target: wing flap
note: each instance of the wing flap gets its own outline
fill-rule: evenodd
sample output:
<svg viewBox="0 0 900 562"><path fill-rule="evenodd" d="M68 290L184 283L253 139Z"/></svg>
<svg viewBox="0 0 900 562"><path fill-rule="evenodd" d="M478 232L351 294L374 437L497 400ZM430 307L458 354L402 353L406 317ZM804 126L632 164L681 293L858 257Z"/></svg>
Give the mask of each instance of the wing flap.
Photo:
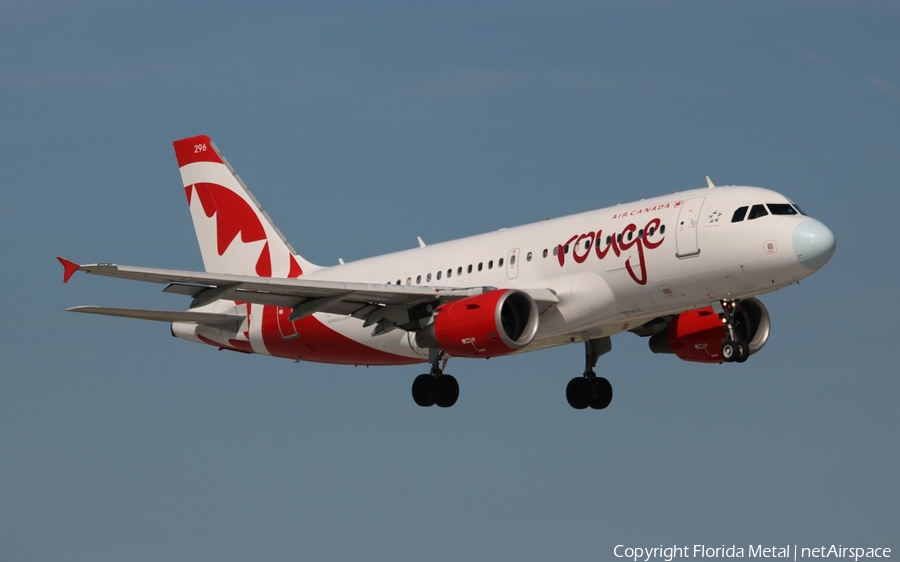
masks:
<svg viewBox="0 0 900 562"><path fill-rule="evenodd" d="M209 288L209 286L203 285L176 283L171 283L163 289L163 292L184 295L193 297L201 292Z"/></svg>

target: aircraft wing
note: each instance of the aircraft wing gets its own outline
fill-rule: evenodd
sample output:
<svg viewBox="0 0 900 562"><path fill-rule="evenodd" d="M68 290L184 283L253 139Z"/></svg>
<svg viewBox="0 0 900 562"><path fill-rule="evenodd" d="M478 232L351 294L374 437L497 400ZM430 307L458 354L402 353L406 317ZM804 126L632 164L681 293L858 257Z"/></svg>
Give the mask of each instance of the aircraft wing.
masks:
<svg viewBox="0 0 900 562"><path fill-rule="evenodd" d="M345 282L299 278L295 279L262 277L128 266L105 263L80 265L60 257L65 270L64 283L77 271L98 275L167 285L164 292L193 296L192 307L202 306L220 299L293 308L291 321L319 312L347 315L366 320L367 324L383 323L388 327L403 326L415 321L417 317L429 317L433 306L489 291L495 287L450 288ZM548 289L526 289L542 311L559 301L555 294ZM412 311L420 306L424 310Z"/></svg>

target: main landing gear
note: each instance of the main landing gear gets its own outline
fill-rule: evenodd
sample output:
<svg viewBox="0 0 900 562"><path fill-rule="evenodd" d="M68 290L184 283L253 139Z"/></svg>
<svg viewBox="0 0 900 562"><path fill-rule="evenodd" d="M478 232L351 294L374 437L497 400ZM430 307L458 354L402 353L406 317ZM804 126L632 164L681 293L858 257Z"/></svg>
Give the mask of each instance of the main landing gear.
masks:
<svg viewBox="0 0 900 562"><path fill-rule="evenodd" d="M599 357L611 350L611 341L609 337L585 341L585 353L586 367L583 376L574 378L568 384L566 390L566 398L571 407L577 409L585 409L589 407L593 409L604 409L610 404L613 396L613 388L607 379L596 375L593 370Z"/></svg>
<svg viewBox="0 0 900 562"><path fill-rule="evenodd" d="M726 340L722 345L721 356L725 362L734 362L743 363L749 358L750 352L748 344L740 340L735 329L735 315L741 302L734 300L713 301L712 307L715 312L719 314L725 324Z"/></svg>
<svg viewBox="0 0 900 562"><path fill-rule="evenodd" d="M459 386L457 380L452 375L444 374L439 366L440 362L444 355L442 350L431 349L429 353L429 358L431 365L431 373L419 375L414 381L412 387L412 395L416 404L423 407L436 406L444 408L449 408L457 402L459 395Z"/></svg>

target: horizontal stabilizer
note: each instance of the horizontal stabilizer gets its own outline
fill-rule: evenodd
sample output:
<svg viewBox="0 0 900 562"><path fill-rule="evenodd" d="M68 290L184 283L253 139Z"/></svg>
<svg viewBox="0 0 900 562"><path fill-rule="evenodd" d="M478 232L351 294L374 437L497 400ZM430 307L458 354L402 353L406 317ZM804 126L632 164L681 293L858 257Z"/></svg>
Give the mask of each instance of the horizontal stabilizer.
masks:
<svg viewBox="0 0 900 562"><path fill-rule="evenodd" d="M149 309L124 308L93 306L79 306L66 309L67 311L112 316L167 322L180 322L211 326L235 325L242 322L246 317L241 315L188 311L153 310Z"/></svg>

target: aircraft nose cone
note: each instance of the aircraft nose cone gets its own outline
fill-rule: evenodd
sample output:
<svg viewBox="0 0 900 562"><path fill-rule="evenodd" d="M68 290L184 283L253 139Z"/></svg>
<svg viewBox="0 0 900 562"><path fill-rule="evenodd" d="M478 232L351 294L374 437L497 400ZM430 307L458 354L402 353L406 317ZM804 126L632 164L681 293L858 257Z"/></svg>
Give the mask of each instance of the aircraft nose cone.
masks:
<svg viewBox="0 0 900 562"><path fill-rule="evenodd" d="M796 226L793 232L793 247L798 260L804 266L813 270L817 270L827 263L834 253L836 245L835 238L830 229L822 223L814 219L810 219Z"/></svg>

